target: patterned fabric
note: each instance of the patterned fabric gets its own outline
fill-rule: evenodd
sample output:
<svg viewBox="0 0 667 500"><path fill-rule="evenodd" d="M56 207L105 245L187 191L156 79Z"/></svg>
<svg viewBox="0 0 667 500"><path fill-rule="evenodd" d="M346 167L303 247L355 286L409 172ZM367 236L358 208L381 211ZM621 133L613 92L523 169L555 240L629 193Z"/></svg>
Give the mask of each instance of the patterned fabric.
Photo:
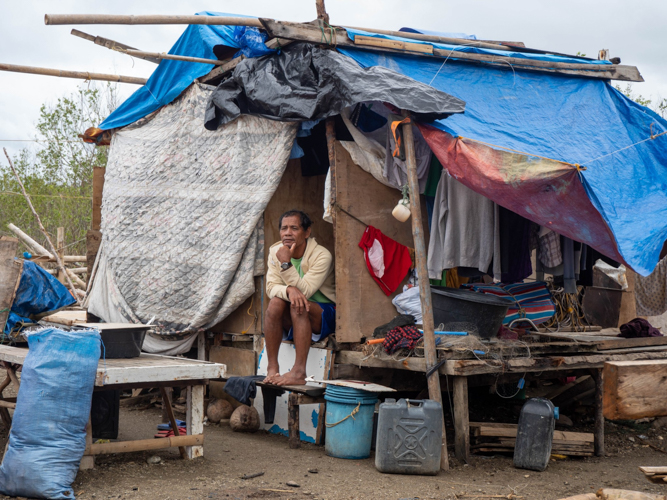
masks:
<svg viewBox="0 0 667 500"><path fill-rule="evenodd" d="M555 313L555 306L545 282L530 282L526 283L505 284L501 283L495 284L472 284L464 285L461 287L471 290L514 300L516 305L510 307L502 324L508 324L512 321L519 318L527 318L538 324L548 321Z"/></svg>
<svg viewBox="0 0 667 500"><path fill-rule="evenodd" d="M561 248L561 244L560 235L553 231L549 231L544 235L539 238L539 258L543 265L548 268L553 268L559 265L563 262L563 258Z"/></svg>
<svg viewBox="0 0 667 500"><path fill-rule="evenodd" d="M402 348L406 348L410 350L414 349L416 346L418 341L422 338L423 334L418 330L416 326L406 326L402 327L397 327L389 331L386 336L383 343L383 347L386 353L391 354Z"/></svg>
<svg viewBox="0 0 667 500"><path fill-rule="evenodd" d="M657 265L653 272L647 276L636 275L635 284L635 295L637 315L642 316L657 316L661 315L667 311L667 257L664 257Z"/></svg>
<svg viewBox="0 0 667 500"><path fill-rule="evenodd" d="M242 116L215 131L206 130L202 124L212 87L193 84L179 99L164 107L152 118L118 131L113 138L106 171L102 212L102 239L97 272L88 303L89 310L106 321L148 322L152 317L162 333L190 332L211 327L221 321L255 292L254 277L264 273L263 211L279 184L287 162L298 125L252 116Z"/></svg>

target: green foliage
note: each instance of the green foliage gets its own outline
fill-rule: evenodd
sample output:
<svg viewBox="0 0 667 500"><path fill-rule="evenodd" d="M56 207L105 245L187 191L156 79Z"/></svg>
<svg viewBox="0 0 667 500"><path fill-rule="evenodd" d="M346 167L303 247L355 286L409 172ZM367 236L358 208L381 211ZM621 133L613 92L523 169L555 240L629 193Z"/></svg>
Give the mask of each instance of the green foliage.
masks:
<svg viewBox="0 0 667 500"><path fill-rule="evenodd" d="M58 99L55 105L42 105L36 131L37 147L23 149L12 161L30 196L33 204L54 244L57 227L65 227L66 254L85 254L85 235L91 225L92 209L92 175L94 166L105 166L107 161L107 148L84 143L78 136L88 128L99 125L116 106L116 87L110 84L100 87L84 84L75 93ZM13 174L4 156L0 164L0 235L13 235L7 227L7 223L13 223L45 247L46 242Z"/></svg>

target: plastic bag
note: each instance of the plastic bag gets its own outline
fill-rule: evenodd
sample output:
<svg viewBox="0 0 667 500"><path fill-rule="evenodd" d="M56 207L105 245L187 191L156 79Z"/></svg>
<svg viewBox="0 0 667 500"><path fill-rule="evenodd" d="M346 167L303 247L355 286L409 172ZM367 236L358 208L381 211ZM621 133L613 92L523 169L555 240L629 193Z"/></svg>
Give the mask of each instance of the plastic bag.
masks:
<svg viewBox="0 0 667 500"><path fill-rule="evenodd" d="M408 314L414 316L417 324L422 324L422 315L419 291L419 287L417 286L409 288L404 285L403 292L397 295L392 301L397 310L401 314Z"/></svg>
<svg viewBox="0 0 667 500"><path fill-rule="evenodd" d="M52 327L27 334L29 349L22 371L21 383L9 438L9 445L0 468L0 491L6 495L59 500L75 498L71 484L75 479L86 445L86 426L90 415L92 395L100 353L101 338L97 330L66 332Z"/></svg>

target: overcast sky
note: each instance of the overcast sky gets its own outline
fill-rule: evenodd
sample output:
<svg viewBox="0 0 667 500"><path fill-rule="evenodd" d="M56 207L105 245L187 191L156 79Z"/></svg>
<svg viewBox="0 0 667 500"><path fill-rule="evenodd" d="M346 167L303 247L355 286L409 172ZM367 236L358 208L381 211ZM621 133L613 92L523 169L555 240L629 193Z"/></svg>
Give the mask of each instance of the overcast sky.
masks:
<svg viewBox="0 0 667 500"><path fill-rule="evenodd" d="M634 84L634 91L651 98L667 97L667 65L662 51L667 43L667 2L663 0L644 0L634 5L627 0L525 0L502 2L495 0L409 0L325 0L332 24L388 29L398 29L405 26L430 30L473 34L482 39L521 41L529 47L574 54L579 51L593 58L601 48L609 49L612 57L621 57L624 64L637 66L647 82ZM316 17L315 0L178 0L114 0L110 2L93 2L80 0L38 1L29 0L17 1L1 0L0 5L0 62L23 65L148 77L155 68L155 64L114 52L69 34L72 28L118 41L148 51L167 52L186 26L128 26L120 25L44 26L44 13L191 14L206 10L259 16L290 21L310 21ZM33 139L40 106L76 91L81 82L73 79L0 72L0 147L5 145L12 154L29 143L5 142L10 139ZM130 95L138 86L119 83L121 101Z"/></svg>

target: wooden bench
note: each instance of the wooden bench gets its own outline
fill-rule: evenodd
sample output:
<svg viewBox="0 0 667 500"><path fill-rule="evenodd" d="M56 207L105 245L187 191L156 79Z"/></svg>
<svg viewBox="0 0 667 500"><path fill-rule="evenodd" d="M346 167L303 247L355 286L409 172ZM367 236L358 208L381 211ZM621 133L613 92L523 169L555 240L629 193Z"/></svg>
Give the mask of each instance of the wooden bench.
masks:
<svg viewBox="0 0 667 500"><path fill-rule="evenodd" d="M293 449L297 449L301 446L299 423L299 405L324 404L325 402L324 396L325 388L316 386L305 385L289 386L278 386L257 381L256 386L279 390L283 390L288 392L288 435L289 447Z"/></svg>

